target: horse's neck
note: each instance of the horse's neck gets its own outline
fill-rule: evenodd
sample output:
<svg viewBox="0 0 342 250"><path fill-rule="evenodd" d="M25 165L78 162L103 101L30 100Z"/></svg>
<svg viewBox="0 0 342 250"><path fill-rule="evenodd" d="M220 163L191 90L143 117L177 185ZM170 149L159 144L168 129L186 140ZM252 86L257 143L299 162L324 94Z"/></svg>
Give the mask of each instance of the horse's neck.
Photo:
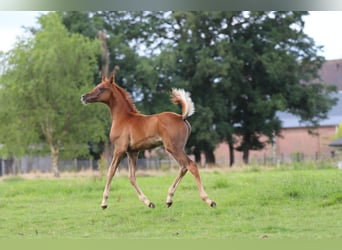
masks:
<svg viewBox="0 0 342 250"><path fill-rule="evenodd" d="M107 104L110 110L112 121L113 123L120 119L120 118L124 117L128 115L129 111L128 107L120 100L117 100L114 104L114 99L111 99L113 100L108 103Z"/></svg>

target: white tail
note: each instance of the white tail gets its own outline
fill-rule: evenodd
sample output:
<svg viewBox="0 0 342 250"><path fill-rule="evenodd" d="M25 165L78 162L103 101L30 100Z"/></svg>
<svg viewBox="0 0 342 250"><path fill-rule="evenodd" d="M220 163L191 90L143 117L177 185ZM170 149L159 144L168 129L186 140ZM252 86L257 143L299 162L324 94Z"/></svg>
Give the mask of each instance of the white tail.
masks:
<svg viewBox="0 0 342 250"><path fill-rule="evenodd" d="M177 89L173 88L171 93L172 99L171 97L172 102L176 104L180 104L182 108L182 118L185 119L193 114L194 114L195 110L194 104L191 99L190 94L191 93L187 92L183 89Z"/></svg>

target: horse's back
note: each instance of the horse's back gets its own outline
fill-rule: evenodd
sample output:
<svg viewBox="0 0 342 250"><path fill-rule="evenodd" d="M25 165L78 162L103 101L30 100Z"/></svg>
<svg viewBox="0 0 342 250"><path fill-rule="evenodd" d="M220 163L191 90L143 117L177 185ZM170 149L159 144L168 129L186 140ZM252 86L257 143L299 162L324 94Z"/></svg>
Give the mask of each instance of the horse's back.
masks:
<svg viewBox="0 0 342 250"><path fill-rule="evenodd" d="M158 122L165 126L175 126L184 124L184 120L183 120L181 115L173 112L164 112L154 115L158 118Z"/></svg>
<svg viewBox="0 0 342 250"><path fill-rule="evenodd" d="M162 112L164 113L157 114L158 120L158 126L159 132L161 135L168 136L184 137L187 139L189 135L190 130L189 132L188 122L187 122L183 120L181 115L171 112Z"/></svg>

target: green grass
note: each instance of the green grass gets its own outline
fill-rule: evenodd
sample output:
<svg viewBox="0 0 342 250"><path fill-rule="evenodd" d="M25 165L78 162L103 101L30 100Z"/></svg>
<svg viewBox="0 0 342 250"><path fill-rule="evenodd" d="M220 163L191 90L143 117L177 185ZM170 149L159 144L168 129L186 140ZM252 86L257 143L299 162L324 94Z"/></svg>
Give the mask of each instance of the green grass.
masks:
<svg viewBox="0 0 342 250"><path fill-rule="evenodd" d="M276 170L209 172L202 171L201 176L206 190L210 197L217 202L217 208L213 209L201 201L193 178L190 174L186 175L176 191L173 206L169 208L164 204L167 190L176 175L166 174L162 176L141 176L136 179L144 192L156 205L156 209L150 209L138 200L136 193L126 177L114 177L107 210L101 210L100 205L104 184L104 179L92 177L50 179L25 179L18 177L0 179L0 238L25 239L53 238L62 239L70 238L75 239L89 238L94 239L113 239L117 238L132 239L255 239L263 238L288 239L329 239L342 237L342 171L337 169Z"/></svg>

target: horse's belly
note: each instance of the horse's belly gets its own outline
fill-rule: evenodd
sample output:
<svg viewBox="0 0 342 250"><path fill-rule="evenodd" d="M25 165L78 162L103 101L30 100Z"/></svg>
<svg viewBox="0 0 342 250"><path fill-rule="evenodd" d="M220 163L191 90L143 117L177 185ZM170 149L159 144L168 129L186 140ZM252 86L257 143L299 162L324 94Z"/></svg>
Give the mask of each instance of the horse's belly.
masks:
<svg viewBox="0 0 342 250"><path fill-rule="evenodd" d="M142 140L136 141L131 144L130 147L131 150L142 150L151 149L162 145L162 141L160 137L149 137L151 138L146 138Z"/></svg>

